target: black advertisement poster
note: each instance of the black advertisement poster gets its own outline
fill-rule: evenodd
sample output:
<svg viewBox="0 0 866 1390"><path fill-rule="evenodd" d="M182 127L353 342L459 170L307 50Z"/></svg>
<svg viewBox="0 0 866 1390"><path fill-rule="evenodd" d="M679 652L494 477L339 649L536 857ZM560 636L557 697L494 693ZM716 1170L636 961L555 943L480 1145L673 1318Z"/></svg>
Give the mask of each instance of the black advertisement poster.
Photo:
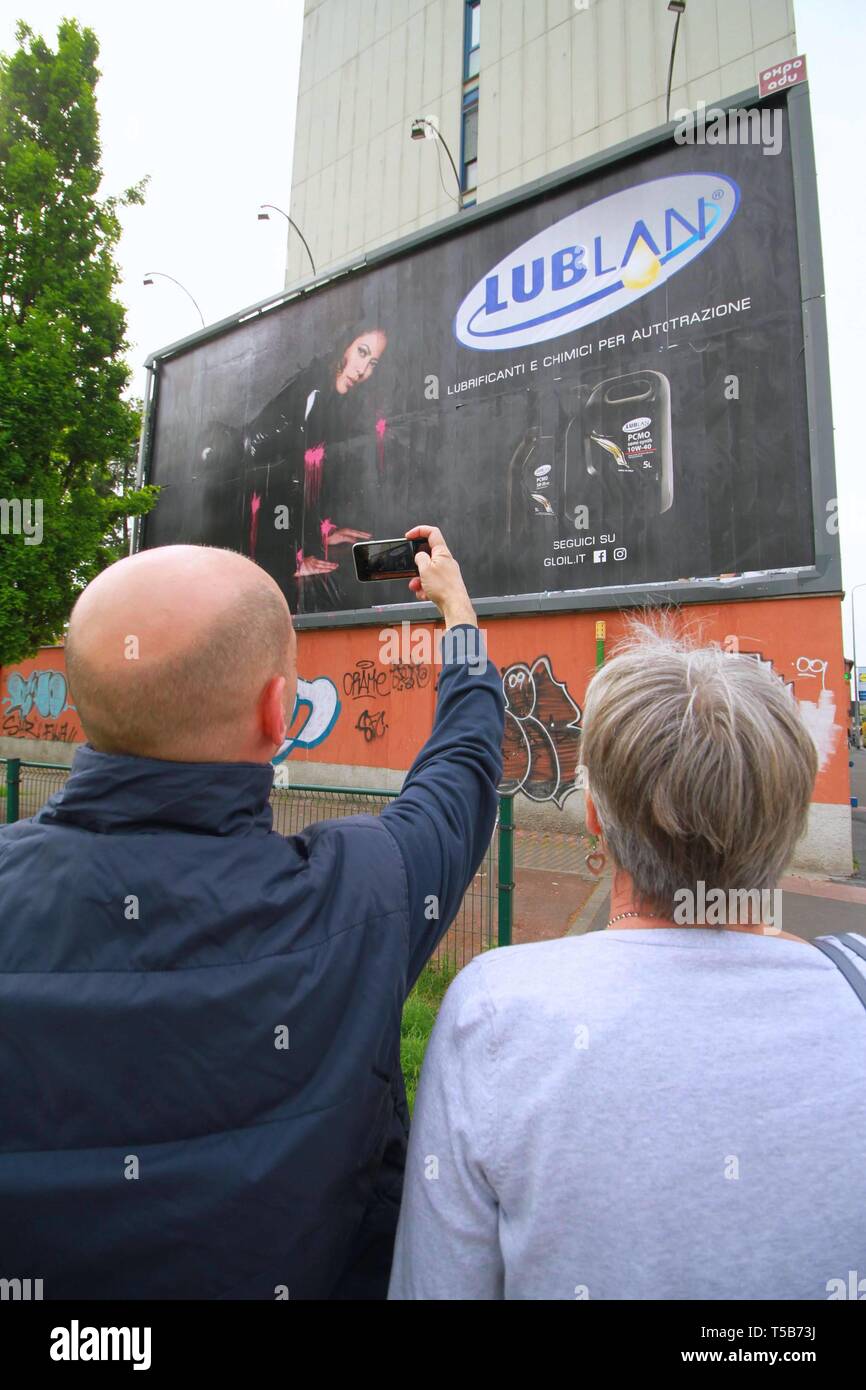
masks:
<svg viewBox="0 0 866 1390"><path fill-rule="evenodd" d="M799 267L787 115L781 108L782 140L776 154L760 143L660 145L329 284L162 361L149 481L162 485L160 500L144 526L143 545L195 542L240 549L274 575L297 613L333 614L408 601L405 582L357 583L350 549L357 538L397 536L419 521L440 524L476 599L590 590L602 608L606 589L791 569L813 564L814 547Z"/></svg>

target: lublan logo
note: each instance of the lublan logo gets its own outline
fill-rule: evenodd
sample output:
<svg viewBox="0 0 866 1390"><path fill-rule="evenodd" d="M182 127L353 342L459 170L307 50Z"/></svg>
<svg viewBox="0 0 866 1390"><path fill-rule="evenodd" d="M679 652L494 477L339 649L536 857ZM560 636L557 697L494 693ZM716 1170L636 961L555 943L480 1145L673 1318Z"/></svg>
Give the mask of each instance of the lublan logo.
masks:
<svg viewBox="0 0 866 1390"><path fill-rule="evenodd" d="M651 422L651 417L638 417L622 425L623 432L628 433L635 433L644 430L650 426Z"/></svg>
<svg viewBox="0 0 866 1390"><path fill-rule="evenodd" d="M729 177L711 173L689 173L669 176L625 189L570 214L528 240L493 267L463 300L454 320L455 337L463 346L487 351L527 346L579 330L629 305L666 282L708 248L732 221L740 203L740 187Z"/></svg>

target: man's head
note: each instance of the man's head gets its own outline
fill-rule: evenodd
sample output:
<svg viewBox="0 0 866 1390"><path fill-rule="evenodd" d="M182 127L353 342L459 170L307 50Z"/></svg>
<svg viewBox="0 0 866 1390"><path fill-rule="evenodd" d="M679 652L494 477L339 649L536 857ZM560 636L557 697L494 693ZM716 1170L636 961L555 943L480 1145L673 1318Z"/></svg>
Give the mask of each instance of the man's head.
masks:
<svg viewBox="0 0 866 1390"><path fill-rule="evenodd" d="M295 638L287 603L275 582L251 561L234 552L180 544L143 552L113 564L90 584L73 608L66 644L67 671L72 695L89 742L100 751L179 761L204 762L268 761L282 742L292 714L296 690Z"/></svg>

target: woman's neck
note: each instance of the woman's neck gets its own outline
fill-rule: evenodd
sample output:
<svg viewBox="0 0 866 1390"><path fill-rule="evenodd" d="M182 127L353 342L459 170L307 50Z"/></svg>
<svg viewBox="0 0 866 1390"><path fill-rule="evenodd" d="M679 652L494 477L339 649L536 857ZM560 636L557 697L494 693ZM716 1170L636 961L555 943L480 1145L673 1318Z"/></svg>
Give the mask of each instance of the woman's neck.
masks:
<svg viewBox="0 0 866 1390"><path fill-rule="evenodd" d="M610 911L607 926L610 930L671 928L682 931L694 926L720 930L745 932L757 935L772 936L808 944L805 939L783 931L779 926L761 921L741 923L737 922L713 922L679 923L669 916L652 912L641 903L630 875L619 869L615 869L611 887Z"/></svg>

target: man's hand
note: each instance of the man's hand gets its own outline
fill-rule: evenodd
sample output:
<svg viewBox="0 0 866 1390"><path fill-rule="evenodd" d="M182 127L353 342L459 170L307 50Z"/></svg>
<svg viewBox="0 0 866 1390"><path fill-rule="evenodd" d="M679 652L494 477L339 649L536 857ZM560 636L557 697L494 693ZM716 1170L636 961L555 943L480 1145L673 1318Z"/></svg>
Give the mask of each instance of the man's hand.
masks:
<svg viewBox="0 0 866 1390"><path fill-rule="evenodd" d="M406 532L406 539L426 538L430 548L430 556L420 551L414 559L420 574L409 581L409 586L419 600L432 601L441 610L447 629L463 623L477 626L477 619L462 577L459 565L449 551L441 531L435 526L419 525Z"/></svg>

